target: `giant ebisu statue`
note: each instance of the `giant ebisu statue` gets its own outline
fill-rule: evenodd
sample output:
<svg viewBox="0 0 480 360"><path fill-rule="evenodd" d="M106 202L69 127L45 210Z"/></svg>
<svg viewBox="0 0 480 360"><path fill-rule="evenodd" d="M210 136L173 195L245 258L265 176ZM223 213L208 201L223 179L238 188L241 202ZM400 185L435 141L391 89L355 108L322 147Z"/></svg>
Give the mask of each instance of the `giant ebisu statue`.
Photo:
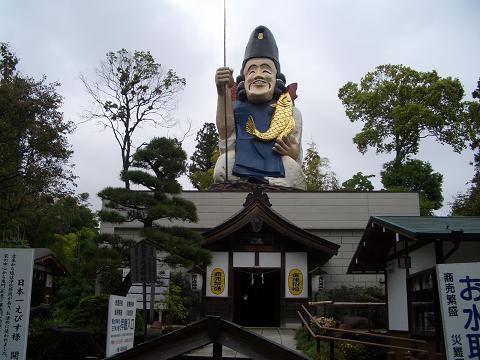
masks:
<svg viewBox="0 0 480 360"><path fill-rule="evenodd" d="M226 178L226 154L228 154L228 182L248 182L300 189L305 190L305 181L301 166L302 162L301 140L302 122L300 111L294 106L296 84L289 89L285 85L285 77L280 71L280 66L278 49L272 32L264 26L258 26L252 33L247 44L240 74L237 78L236 100L232 102L232 89L235 85L232 68L222 67L216 71L215 78L218 96L216 122L219 135L220 156L215 166L214 177L216 183L224 182ZM224 151L227 144L228 150Z"/></svg>

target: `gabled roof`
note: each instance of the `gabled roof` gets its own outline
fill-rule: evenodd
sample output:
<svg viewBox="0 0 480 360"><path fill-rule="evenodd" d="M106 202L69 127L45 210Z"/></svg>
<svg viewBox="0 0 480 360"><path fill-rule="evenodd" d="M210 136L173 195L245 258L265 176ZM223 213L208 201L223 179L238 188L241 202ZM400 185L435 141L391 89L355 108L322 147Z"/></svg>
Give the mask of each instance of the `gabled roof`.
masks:
<svg viewBox="0 0 480 360"><path fill-rule="evenodd" d="M58 276L66 276L69 274L67 270L63 264L58 259L53 251L47 248L34 248L34 264L41 265L47 267L51 270L53 275Z"/></svg>
<svg viewBox="0 0 480 360"><path fill-rule="evenodd" d="M403 239L414 243L414 246L421 246L432 241L480 241L480 217L433 217L411 216L372 216L369 221L354 255L349 265L347 273L369 273L383 272L386 259L389 252L396 242Z"/></svg>
<svg viewBox="0 0 480 360"><path fill-rule="evenodd" d="M214 354L220 344L243 354L252 359L301 360L306 360L310 358L300 353L287 348L263 337L246 330L239 326L218 317L208 316L207 318L178 330L141 344L122 353L106 358L113 360L139 359L166 360L176 358L183 354L212 343L214 344Z"/></svg>
<svg viewBox="0 0 480 360"><path fill-rule="evenodd" d="M209 245L218 241L235 232L256 219L260 219L265 223L287 237L308 247L321 252L330 257L336 255L340 246L334 243L319 237L298 227L272 209L267 196L264 192L260 194L255 192L248 195L243 209L238 212L219 225L207 231L202 234L204 238L203 245Z"/></svg>

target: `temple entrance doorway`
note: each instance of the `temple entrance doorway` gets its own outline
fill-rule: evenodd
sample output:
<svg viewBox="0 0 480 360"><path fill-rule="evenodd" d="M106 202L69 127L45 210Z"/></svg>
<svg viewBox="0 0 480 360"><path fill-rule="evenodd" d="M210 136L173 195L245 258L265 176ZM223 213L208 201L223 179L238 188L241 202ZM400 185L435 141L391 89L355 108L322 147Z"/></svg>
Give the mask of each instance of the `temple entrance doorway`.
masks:
<svg viewBox="0 0 480 360"><path fill-rule="evenodd" d="M242 326L271 327L276 327L280 326L280 291L281 273L280 269L255 269L243 268L234 270L234 322Z"/></svg>

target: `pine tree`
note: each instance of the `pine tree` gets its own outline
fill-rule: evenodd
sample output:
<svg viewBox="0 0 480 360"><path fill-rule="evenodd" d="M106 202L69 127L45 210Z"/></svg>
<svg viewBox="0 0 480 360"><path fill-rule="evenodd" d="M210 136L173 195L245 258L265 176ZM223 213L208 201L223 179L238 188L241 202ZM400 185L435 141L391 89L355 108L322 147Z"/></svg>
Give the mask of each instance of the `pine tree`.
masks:
<svg viewBox="0 0 480 360"><path fill-rule="evenodd" d="M189 201L177 196L182 190L177 178L186 171L186 154L177 139L154 138L151 142L134 154L131 170L121 172L121 179L143 187L150 191L136 191L124 188L117 188L107 187L98 194L105 202L105 209L100 212L100 218L104 221L115 223L122 223L136 221L140 221L144 226L140 233L141 237L153 245L159 250L169 253L166 261L172 263L188 266L194 263L201 263L210 261L210 253L201 247L200 243L202 238L199 233L190 229L178 226L166 226L158 224L159 220L176 220L194 222L198 221L195 205Z"/></svg>
<svg viewBox="0 0 480 360"><path fill-rule="evenodd" d="M189 166L188 176L192 184L196 189L203 190L209 187L213 182L213 169L219 154L218 151L218 136L215 124L213 123L205 123L200 131L197 133L196 138L197 143L195 153L190 157L191 163Z"/></svg>

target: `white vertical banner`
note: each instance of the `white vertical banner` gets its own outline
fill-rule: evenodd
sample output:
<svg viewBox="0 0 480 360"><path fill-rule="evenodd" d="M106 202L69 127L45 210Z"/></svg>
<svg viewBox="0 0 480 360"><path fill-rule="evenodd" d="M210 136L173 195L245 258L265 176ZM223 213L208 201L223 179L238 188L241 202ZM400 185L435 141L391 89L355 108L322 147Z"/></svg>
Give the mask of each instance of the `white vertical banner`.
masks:
<svg viewBox="0 0 480 360"><path fill-rule="evenodd" d="M109 301L107 329L106 352L107 357L127 350L133 347L135 331L136 299L132 296L125 297L121 296L110 295Z"/></svg>
<svg viewBox="0 0 480 360"><path fill-rule="evenodd" d="M480 263L471 263L440 264L436 265L438 287L442 320L446 353L448 360L480 359Z"/></svg>
<svg viewBox="0 0 480 360"><path fill-rule="evenodd" d="M1 248L0 251L0 330L1 338L0 359L12 359L25 360L28 336L30 303L31 297L32 282L34 255L34 249Z"/></svg>
<svg viewBox="0 0 480 360"><path fill-rule="evenodd" d="M206 277L206 296L213 297L228 297L228 288L229 252L212 252L212 257L211 264L207 266Z"/></svg>
<svg viewBox="0 0 480 360"><path fill-rule="evenodd" d="M308 298L308 257L306 252L287 252L285 255L285 298Z"/></svg>

